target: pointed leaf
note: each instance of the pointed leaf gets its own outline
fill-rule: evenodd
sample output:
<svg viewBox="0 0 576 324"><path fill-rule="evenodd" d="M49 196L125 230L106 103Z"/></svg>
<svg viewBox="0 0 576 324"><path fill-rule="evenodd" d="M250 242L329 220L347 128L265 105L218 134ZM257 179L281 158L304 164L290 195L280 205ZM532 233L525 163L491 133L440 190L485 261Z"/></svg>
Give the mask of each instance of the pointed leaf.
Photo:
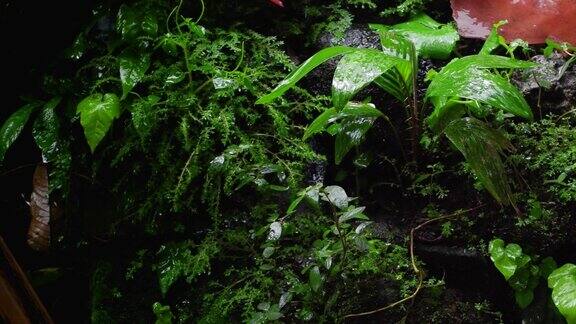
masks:
<svg viewBox="0 0 576 324"><path fill-rule="evenodd" d="M490 128L482 122L473 118L463 118L452 121L444 130L447 137L464 156L470 167L478 179L493 197L500 203L507 204L511 199L511 190L503 163L500 157L504 150L513 148L508 141L502 134L495 130Z"/></svg>
<svg viewBox="0 0 576 324"><path fill-rule="evenodd" d="M104 137L108 131L112 124L113 120L119 117L121 112L119 99L115 94L109 93L105 94L97 93L87 97L80 102L77 107L77 113L80 113L81 125L83 126L85 135L92 152L93 152Z"/></svg>
<svg viewBox="0 0 576 324"><path fill-rule="evenodd" d="M338 114L337 110L335 108L331 108L326 110L313 121L306 129L302 140L306 140L316 133L319 133L325 130L327 125L328 125L330 120Z"/></svg>
<svg viewBox="0 0 576 324"><path fill-rule="evenodd" d="M119 56L119 69L123 92L121 100L122 98L123 100L136 84L141 81L150 65L150 55L145 53L137 53L131 50L126 50Z"/></svg>
<svg viewBox="0 0 576 324"><path fill-rule="evenodd" d="M4 123L0 129L0 162L2 162L4 158L6 152L9 148L16 140L27 123L30 115L40 104L35 103L31 103L25 105L12 114Z"/></svg>
<svg viewBox="0 0 576 324"><path fill-rule="evenodd" d="M560 312L565 318L569 324L576 324L576 265L568 263L553 271L548 278L548 285L552 290L552 300Z"/></svg>
<svg viewBox="0 0 576 324"><path fill-rule="evenodd" d="M384 73L397 65L407 65L410 63L403 59L388 55L380 51L372 49L358 49L357 51L344 55L338 64L333 78L332 87L332 99L334 107L339 110L342 109L355 94Z"/></svg>
<svg viewBox="0 0 576 324"><path fill-rule="evenodd" d="M268 94L257 100L256 104L266 104L271 102L276 98L280 96L295 85L299 81L314 69L323 63L337 56L356 51L358 49L342 46L336 46L323 49L315 54L299 66L296 70L291 73L274 89Z"/></svg>

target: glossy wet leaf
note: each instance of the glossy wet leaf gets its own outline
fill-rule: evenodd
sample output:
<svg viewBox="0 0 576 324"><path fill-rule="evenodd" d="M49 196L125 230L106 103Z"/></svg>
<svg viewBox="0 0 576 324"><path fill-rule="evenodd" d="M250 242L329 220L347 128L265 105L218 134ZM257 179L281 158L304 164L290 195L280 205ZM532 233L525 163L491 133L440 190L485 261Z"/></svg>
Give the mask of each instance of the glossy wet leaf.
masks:
<svg viewBox="0 0 576 324"><path fill-rule="evenodd" d="M410 40L414 45L419 55L428 58L441 59L445 59L452 53L459 38L458 32L452 24L441 24L437 22L430 17L424 14L418 14L409 21L391 26L374 24L370 26L380 33L384 37L390 32L396 33Z"/></svg>
<svg viewBox="0 0 576 324"><path fill-rule="evenodd" d="M337 65L332 82L332 100L333 104L336 109L342 109L355 94L373 81L387 71L398 65L405 66L411 64L407 61L374 49L358 49L358 50L344 55Z"/></svg>
<svg viewBox="0 0 576 324"><path fill-rule="evenodd" d="M503 204L508 204L512 198L511 191L506 172L501 156L505 150L510 150L512 147L508 140L498 131L490 128L485 123L473 118L463 118L454 120L443 129L447 137L462 154L470 166L471 169L487 191L499 202Z"/></svg>
<svg viewBox="0 0 576 324"><path fill-rule="evenodd" d="M56 109L59 104L61 99L57 96L46 103L42 108L34 123L32 130L32 134L37 145L41 151L45 162L50 164L50 191L63 189L64 194L69 182L71 162L72 161L68 138L60 133L61 130L60 119L56 113Z"/></svg>
<svg viewBox="0 0 576 324"><path fill-rule="evenodd" d="M569 263L553 271L548 278L548 285L552 290L552 300L560 312L565 318L569 324L576 324L576 265Z"/></svg>
<svg viewBox="0 0 576 324"><path fill-rule="evenodd" d="M512 243L505 245L504 241L500 239L494 239L489 244L489 252L491 260L493 261L496 267L507 281L515 274L516 270L526 265L530 261L530 257L523 254L522 249L519 245Z"/></svg>
<svg viewBox="0 0 576 324"><path fill-rule="evenodd" d="M279 222L273 222L270 226L270 230L268 236L268 240L279 240L282 234L282 224Z"/></svg>
<svg viewBox="0 0 576 324"><path fill-rule="evenodd" d="M318 292L322 284L322 277L320 273L320 270L318 266L313 266L309 271L309 283L311 288L314 292Z"/></svg>
<svg viewBox="0 0 576 324"><path fill-rule="evenodd" d="M335 108L331 108L326 110L313 121L307 128L304 134L303 139L305 140L315 134L325 131L328 125L344 118L356 117L359 118L376 118L384 115L370 103L362 103L348 102L346 106L341 110L339 111Z"/></svg>
<svg viewBox="0 0 576 324"><path fill-rule="evenodd" d="M506 21L501 21L494 24L489 35L485 41L482 48L479 53L481 55L488 55L495 49L501 45L505 41L503 37L498 33L500 28L508 22Z"/></svg>
<svg viewBox="0 0 576 324"><path fill-rule="evenodd" d="M141 81L150 65L150 55L145 53L138 53L132 50L128 50L121 53L119 57L119 71L122 84L122 89L123 91L121 100L124 99L136 84Z"/></svg>
<svg viewBox="0 0 576 324"><path fill-rule="evenodd" d="M113 120L119 117L121 112L120 107L120 100L115 94L111 93L101 94L100 92L87 97L80 102L77 107L77 111L80 115L80 121L83 128L85 136L93 153L112 125Z"/></svg>
<svg viewBox="0 0 576 324"><path fill-rule="evenodd" d="M126 40L131 40L138 36L139 30L139 26L138 15L135 9L123 4L120 8L118 12L116 26L117 31L121 34L122 38Z"/></svg>
<svg viewBox="0 0 576 324"><path fill-rule="evenodd" d="M299 66L296 70L291 73L268 94L257 100L256 104L266 104L271 102L276 98L280 96L295 85L299 81L314 69L323 63L333 58L348 53L352 53L358 49L342 46L336 46L323 49L315 54Z"/></svg>
<svg viewBox="0 0 576 324"><path fill-rule="evenodd" d="M348 152L354 147L359 145L365 140L365 135L372 126L376 118L372 117L353 117L351 118L347 118L341 121L340 126L336 135L335 148L335 163L339 165Z"/></svg>
<svg viewBox="0 0 576 324"><path fill-rule="evenodd" d="M3 161L5 154L10 147L16 140L27 123L31 113L40 105L31 103L25 105L9 116L0 129L0 163Z"/></svg>
<svg viewBox="0 0 576 324"><path fill-rule="evenodd" d="M362 213L365 209L365 207L356 207L354 208L346 211L339 217L338 222L340 223L344 223L348 221L353 219L368 220L367 216Z"/></svg>
<svg viewBox="0 0 576 324"><path fill-rule="evenodd" d="M450 114L449 110L458 106L449 103L454 100L468 100L470 106L481 104L496 110L501 110L528 119L532 119L532 112L521 92L505 78L490 71L490 69L504 68L509 69L535 67L534 63L516 60L505 57L490 55L475 55L453 60L434 76L426 92L426 99L433 103L435 109L427 120L434 129L439 121L443 119L446 114Z"/></svg>

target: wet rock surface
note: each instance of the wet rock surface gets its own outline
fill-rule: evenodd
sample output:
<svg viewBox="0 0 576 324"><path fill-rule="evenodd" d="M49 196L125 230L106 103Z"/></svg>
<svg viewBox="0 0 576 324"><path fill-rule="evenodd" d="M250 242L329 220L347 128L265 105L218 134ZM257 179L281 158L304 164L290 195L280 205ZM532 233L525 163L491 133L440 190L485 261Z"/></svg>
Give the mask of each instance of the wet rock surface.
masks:
<svg viewBox="0 0 576 324"><path fill-rule="evenodd" d="M536 55L531 60L539 64L538 67L517 73L514 78L514 82L524 94L534 110L535 114L540 113L544 114L548 113L561 114L573 108L576 97L576 70L573 62L569 63L567 59L560 54L556 53L548 58L543 55Z"/></svg>

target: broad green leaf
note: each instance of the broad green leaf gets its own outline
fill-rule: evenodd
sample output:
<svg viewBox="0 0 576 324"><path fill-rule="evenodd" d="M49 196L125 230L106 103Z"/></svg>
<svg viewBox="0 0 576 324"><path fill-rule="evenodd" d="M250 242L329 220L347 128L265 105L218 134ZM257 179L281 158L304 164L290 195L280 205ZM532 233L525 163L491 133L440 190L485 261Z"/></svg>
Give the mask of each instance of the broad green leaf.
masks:
<svg viewBox="0 0 576 324"><path fill-rule="evenodd" d="M77 107L77 111L80 115L80 121L83 128L88 143L93 153L108 131L112 124L113 120L119 117L121 113L119 97L112 93L103 94L97 93L87 97L80 102Z"/></svg>
<svg viewBox="0 0 576 324"><path fill-rule="evenodd" d="M569 324L576 324L576 265L568 263L553 271L548 278L548 285L552 290L552 300L560 312L565 318Z"/></svg>
<svg viewBox="0 0 576 324"><path fill-rule="evenodd" d="M432 128L436 128L440 120L445 119L443 115L450 114L449 110L459 106L448 103L453 100L469 100L471 105L483 104L494 109L499 109L527 119L532 119L532 112L521 92L505 78L488 70L494 68L526 68L533 67L534 63L521 61L499 56L489 55L474 55L451 61L433 78L426 92L426 99L434 104L434 110L427 120Z"/></svg>
<svg viewBox="0 0 576 324"><path fill-rule="evenodd" d="M123 93L121 99L124 99L136 84L141 81L150 65L150 55L146 53L138 53L132 50L126 50L119 55L119 70Z"/></svg>
<svg viewBox="0 0 576 324"><path fill-rule="evenodd" d="M553 258L551 257L545 257L541 262L540 267L539 265L540 271L540 273L542 277L547 278L553 271L557 269L557 264Z"/></svg>
<svg viewBox="0 0 576 324"><path fill-rule="evenodd" d="M274 89L268 94L262 97L256 101L256 104L265 104L269 103L286 92L286 91L295 86L296 83L317 67L328 60L338 56L356 51L358 49L342 46L336 46L323 49L319 51L299 66L296 70L291 73Z"/></svg>
<svg viewBox="0 0 576 324"><path fill-rule="evenodd" d="M5 154L10 147L16 140L27 123L30 115L40 104L34 103L30 103L25 105L12 114L4 123L0 129L0 163L3 161Z"/></svg>
<svg viewBox="0 0 576 324"><path fill-rule="evenodd" d="M322 284L322 277L318 266L313 266L309 271L309 282L311 289L315 292L317 292L320 288Z"/></svg>
<svg viewBox="0 0 576 324"><path fill-rule="evenodd" d="M323 196L323 200L327 201L334 206L342 210L348 208L348 204L351 199L347 195L344 189L339 186L326 186L323 190L324 195Z"/></svg>
<svg viewBox="0 0 576 324"><path fill-rule="evenodd" d="M348 210L341 215L338 220L339 223L344 223L352 219L355 219L368 220L367 216L362 213L365 209L365 207L357 207L350 210Z"/></svg>
<svg viewBox="0 0 576 324"><path fill-rule="evenodd" d="M479 53L481 55L489 55L491 52L502 44L502 42L506 43L504 39L499 33L499 28L508 23L505 19L494 24L492 28L491 32L485 41L483 46Z"/></svg>
<svg viewBox="0 0 576 324"><path fill-rule="evenodd" d="M397 65L402 66L411 64L403 59L383 53L384 52L372 49L359 49L351 53L345 54L338 64L335 71L332 84L332 100L334 107L338 110L342 109L355 94L384 73Z"/></svg>
<svg viewBox="0 0 576 324"><path fill-rule="evenodd" d="M36 119L33 126L32 133L35 141L42 153L44 161L50 164L49 184L50 190L67 189L68 185L71 163L72 160L68 141L60 133L60 122L55 110L62 98L56 97L47 102Z"/></svg>
<svg viewBox="0 0 576 324"><path fill-rule="evenodd" d="M381 35L381 38L385 38L389 32L397 33L410 40L414 45L419 55L427 58L446 59L454 50L456 43L459 39L459 35L453 24L441 24L437 22L430 17L424 14L419 14L406 22L390 26L374 24L369 25Z"/></svg>
<svg viewBox="0 0 576 324"><path fill-rule="evenodd" d="M473 118L463 118L454 120L443 129L447 137L462 154L469 164L471 169L482 184L491 195L500 203L506 204L512 200L510 187L503 162L501 156L506 149L512 149L511 145L505 137L499 131L489 128L485 123Z"/></svg>
<svg viewBox="0 0 576 324"><path fill-rule="evenodd" d="M502 273L506 280L508 280L515 274L516 270L526 265L530 261L530 257L523 254L522 249L519 245L512 243L505 246L504 240L499 239L494 239L489 244L489 254L497 269Z"/></svg>

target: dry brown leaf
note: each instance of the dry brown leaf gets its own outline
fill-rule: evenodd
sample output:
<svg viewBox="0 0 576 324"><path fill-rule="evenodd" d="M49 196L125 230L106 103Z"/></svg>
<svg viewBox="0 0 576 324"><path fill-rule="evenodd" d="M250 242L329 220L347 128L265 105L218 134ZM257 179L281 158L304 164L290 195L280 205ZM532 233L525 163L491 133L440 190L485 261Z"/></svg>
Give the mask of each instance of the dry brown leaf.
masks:
<svg viewBox="0 0 576 324"><path fill-rule="evenodd" d="M49 196L49 186L47 165L43 163L39 163L36 168L33 177L33 189L30 200L31 221L28 232L28 237L27 244L33 249L39 251L47 251L50 245L50 212L51 212Z"/></svg>

